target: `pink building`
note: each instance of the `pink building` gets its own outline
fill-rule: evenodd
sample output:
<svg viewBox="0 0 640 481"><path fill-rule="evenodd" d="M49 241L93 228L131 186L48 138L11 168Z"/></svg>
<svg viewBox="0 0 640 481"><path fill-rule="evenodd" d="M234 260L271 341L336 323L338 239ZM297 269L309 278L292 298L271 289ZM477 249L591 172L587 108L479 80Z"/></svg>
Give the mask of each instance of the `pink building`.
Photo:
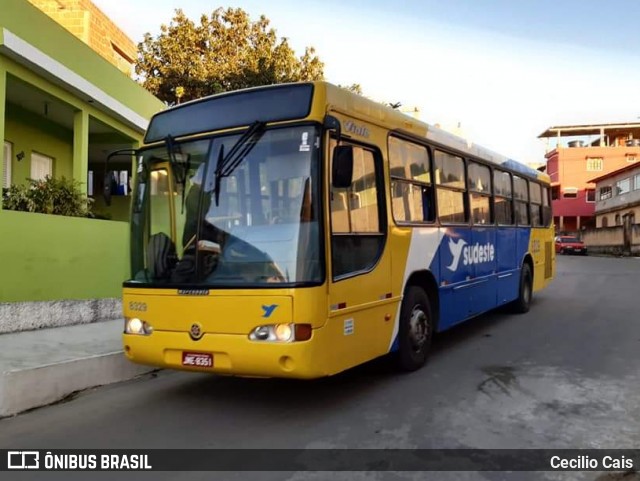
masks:
<svg viewBox="0 0 640 481"><path fill-rule="evenodd" d="M586 228L595 228L595 205L596 199L595 186L591 181L596 177L610 173L640 160L640 123L559 126L551 127L541 134L538 138L546 138L553 147L545 156L547 160L546 171L552 180L552 205L555 225L558 232L576 232Z"/></svg>

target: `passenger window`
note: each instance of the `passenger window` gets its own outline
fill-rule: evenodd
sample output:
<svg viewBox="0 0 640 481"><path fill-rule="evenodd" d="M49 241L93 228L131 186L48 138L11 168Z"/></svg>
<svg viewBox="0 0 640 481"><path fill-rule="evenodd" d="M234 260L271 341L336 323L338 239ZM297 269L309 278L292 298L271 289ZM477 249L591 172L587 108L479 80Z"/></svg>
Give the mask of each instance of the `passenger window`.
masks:
<svg viewBox="0 0 640 481"><path fill-rule="evenodd" d="M513 177L514 187L514 204L516 223L519 225L530 225L529 216L529 199L528 184L527 180L516 176Z"/></svg>
<svg viewBox="0 0 640 481"><path fill-rule="evenodd" d="M494 207L496 223L499 225L513 225L512 202L512 196L511 173L495 170L494 173Z"/></svg>
<svg viewBox="0 0 640 481"><path fill-rule="evenodd" d="M462 158L440 151L435 151L435 178L436 184L444 187L460 189L465 190L464 167L464 163Z"/></svg>
<svg viewBox="0 0 640 481"><path fill-rule="evenodd" d="M468 163L468 173L469 199L472 223L480 225L492 224L491 209L491 177L489 168L485 166L471 162Z"/></svg>
<svg viewBox="0 0 640 481"><path fill-rule="evenodd" d="M467 223L467 218L465 204L465 189L464 162L462 158L440 151L435 151L434 156L435 180L437 187L437 194L438 216L442 223Z"/></svg>
<svg viewBox="0 0 640 481"><path fill-rule="evenodd" d="M531 215L531 224L534 226L543 226L543 214L542 199L541 186L534 182L530 182L530 199L531 203L530 207Z"/></svg>
<svg viewBox="0 0 640 481"><path fill-rule="evenodd" d="M391 172L391 190L393 215L396 222L433 222L435 218L435 212L433 208L433 191L431 180L430 155L426 147L395 137L389 137L389 157Z"/></svg>

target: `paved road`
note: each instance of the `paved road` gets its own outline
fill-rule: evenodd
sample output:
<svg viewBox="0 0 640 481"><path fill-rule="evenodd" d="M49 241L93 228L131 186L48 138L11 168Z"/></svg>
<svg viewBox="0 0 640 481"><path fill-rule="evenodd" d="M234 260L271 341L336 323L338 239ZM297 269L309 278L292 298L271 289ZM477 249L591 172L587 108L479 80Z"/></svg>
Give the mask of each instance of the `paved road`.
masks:
<svg viewBox="0 0 640 481"><path fill-rule="evenodd" d="M239 379L171 372L86 392L71 401L0 421L0 448L166 448L170 447L219 448L430 448L434 447L525 448L639 448L640 440L640 318L638 314L640 259L559 257L557 278L549 289L536 295L531 311L525 315L492 313L437 337L428 366L414 374L398 375L376 362L329 379L310 382ZM331 479L532 479L596 479L596 473L337 473ZM330 473L140 473L136 479L293 479L327 480ZM88 479L86 474L74 473L55 476L25 474L14 479ZM113 473L92 473L91 479L114 479Z"/></svg>

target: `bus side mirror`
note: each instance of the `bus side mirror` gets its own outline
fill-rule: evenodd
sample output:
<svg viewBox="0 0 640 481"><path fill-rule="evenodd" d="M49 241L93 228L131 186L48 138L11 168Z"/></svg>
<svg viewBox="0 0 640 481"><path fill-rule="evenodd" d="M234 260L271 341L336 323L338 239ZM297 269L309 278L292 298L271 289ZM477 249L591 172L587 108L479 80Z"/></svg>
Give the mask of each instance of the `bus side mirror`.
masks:
<svg viewBox="0 0 640 481"><path fill-rule="evenodd" d="M333 149L332 164L332 186L335 188L347 188L351 186L353 174L353 147L348 145L338 145Z"/></svg>

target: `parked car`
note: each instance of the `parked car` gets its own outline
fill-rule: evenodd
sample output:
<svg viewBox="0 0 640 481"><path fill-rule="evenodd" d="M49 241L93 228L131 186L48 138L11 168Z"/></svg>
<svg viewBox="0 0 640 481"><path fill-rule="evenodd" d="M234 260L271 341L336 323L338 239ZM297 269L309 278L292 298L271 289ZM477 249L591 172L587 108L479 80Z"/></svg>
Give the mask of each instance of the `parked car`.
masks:
<svg viewBox="0 0 640 481"><path fill-rule="evenodd" d="M585 244L580 240L576 237L572 236L559 236L555 238L555 249L556 253L565 254L574 254L587 255L587 248Z"/></svg>

